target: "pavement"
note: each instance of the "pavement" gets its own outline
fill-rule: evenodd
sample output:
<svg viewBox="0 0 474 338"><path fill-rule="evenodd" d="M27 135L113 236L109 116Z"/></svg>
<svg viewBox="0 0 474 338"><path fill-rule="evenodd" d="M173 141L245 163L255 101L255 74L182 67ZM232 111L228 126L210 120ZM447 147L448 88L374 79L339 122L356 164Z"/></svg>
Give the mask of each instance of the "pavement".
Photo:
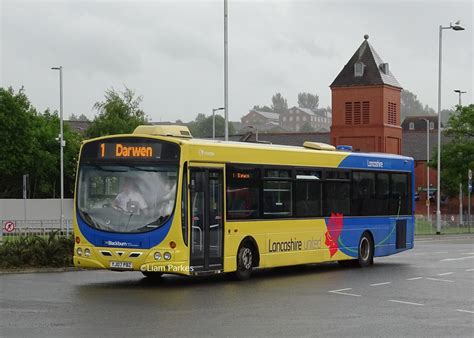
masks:
<svg viewBox="0 0 474 338"><path fill-rule="evenodd" d="M472 337L474 333L474 236L426 236L416 240L415 249L393 256L376 259L374 266L367 268L344 268L332 263L310 265L263 270L255 272L250 281L242 282L231 281L225 276L194 278L167 276L157 282L146 279L138 272L74 271L58 273L0 274L0 336L64 337L69 336L323 336L415 336Z"/></svg>

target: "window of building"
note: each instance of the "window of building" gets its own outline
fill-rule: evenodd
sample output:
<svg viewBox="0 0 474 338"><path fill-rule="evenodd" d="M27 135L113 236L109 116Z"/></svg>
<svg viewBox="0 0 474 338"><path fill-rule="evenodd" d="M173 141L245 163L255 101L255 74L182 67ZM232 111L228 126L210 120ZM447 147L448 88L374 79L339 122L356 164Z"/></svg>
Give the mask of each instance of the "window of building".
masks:
<svg viewBox="0 0 474 338"><path fill-rule="evenodd" d="M352 125L352 102L345 102L345 124L348 125Z"/></svg>
<svg viewBox="0 0 474 338"><path fill-rule="evenodd" d="M306 116L302 116L302 121L306 121Z"/></svg>
<svg viewBox="0 0 474 338"><path fill-rule="evenodd" d="M369 101L363 101L362 104L362 123L365 124L369 124L370 122L370 105Z"/></svg>
<svg viewBox="0 0 474 338"><path fill-rule="evenodd" d="M283 122L286 122L286 116L283 116L282 119Z"/></svg>
<svg viewBox="0 0 474 338"><path fill-rule="evenodd" d="M353 102L353 123L357 125L361 124L362 120L361 109L361 103L359 102Z"/></svg>
<svg viewBox="0 0 474 338"><path fill-rule="evenodd" d="M397 123L397 107L396 103L390 102L388 102L388 124L396 125Z"/></svg>
<svg viewBox="0 0 474 338"><path fill-rule="evenodd" d="M354 66L354 73L355 77L362 77L364 73L364 69L365 65L361 62L356 62Z"/></svg>
<svg viewBox="0 0 474 338"><path fill-rule="evenodd" d="M291 115L289 118L290 123L292 120L293 122L293 117Z"/></svg>
<svg viewBox="0 0 474 338"><path fill-rule="evenodd" d="M260 188L260 169L252 168L241 168L228 166L226 172L227 170L227 219L250 219L260 217L259 211L260 196L259 198Z"/></svg>
<svg viewBox="0 0 474 338"><path fill-rule="evenodd" d="M410 122L409 125L409 130L414 130L414 125L415 127L414 122Z"/></svg>
<svg viewBox="0 0 474 338"><path fill-rule="evenodd" d="M296 121L299 121L299 116L296 116Z"/></svg>
<svg viewBox="0 0 474 338"><path fill-rule="evenodd" d="M434 122L430 122L429 126L430 124L430 130L433 130L434 128Z"/></svg>

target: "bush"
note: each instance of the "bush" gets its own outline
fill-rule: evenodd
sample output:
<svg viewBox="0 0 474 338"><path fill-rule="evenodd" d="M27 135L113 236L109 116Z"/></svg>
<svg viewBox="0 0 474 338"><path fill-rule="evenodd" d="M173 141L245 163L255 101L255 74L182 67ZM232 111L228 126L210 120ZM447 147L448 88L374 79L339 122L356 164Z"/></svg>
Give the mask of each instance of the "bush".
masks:
<svg viewBox="0 0 474 338"><path fill-rule="evenodd" d="M36 267L59 267L72 266L72 260L74 244L74 240L72 236L68 238L58 236L58 232L51 232L47 237L43 237L34 235L22 236L5 241L0 247L0 268L13 268Z"/></svg>

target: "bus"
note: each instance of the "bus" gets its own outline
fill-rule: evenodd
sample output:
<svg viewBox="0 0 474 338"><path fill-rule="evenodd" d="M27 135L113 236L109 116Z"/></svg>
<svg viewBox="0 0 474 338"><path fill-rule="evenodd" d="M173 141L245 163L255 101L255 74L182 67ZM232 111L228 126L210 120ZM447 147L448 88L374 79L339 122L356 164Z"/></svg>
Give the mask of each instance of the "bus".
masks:
<svg viewBox="0 0 474 338"><path fill-rule="evenodd" d="M347 265L365 267L373 264L374 257L388 256L413 248L414 240L414 162L412 158L392 154L354 152L315 142L306 142L301 146L290 146L202 139L193 138L186 126L138 126L132 134L103 137L85 141L81 147L76 182L74 220L75 247L73 260L76 267L122 271L141 271L146 277L157 278L164 274L199 275L231 273L239 280L248 279L255 268L267 268L334 261Z"/></svg>

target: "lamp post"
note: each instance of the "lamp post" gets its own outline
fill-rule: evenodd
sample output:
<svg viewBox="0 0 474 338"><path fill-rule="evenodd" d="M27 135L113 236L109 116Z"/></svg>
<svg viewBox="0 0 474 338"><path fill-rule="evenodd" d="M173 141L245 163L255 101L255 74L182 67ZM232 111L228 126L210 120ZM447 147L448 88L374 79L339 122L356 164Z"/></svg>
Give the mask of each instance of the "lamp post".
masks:
<svg viewBox="0 0 474 338"><path fill-rule="evenodd" d="M250 125L248 126L247 127L247 128L252 129L254 129L256 132L256 143L260 142L259 141L258 136L258 129L255 127Z"/></svg>
<svg viewBox="0 0 474 338"><path fill-rule="evenodd" d="M224 0L224 98L225 120L225 141L228 141L228 103L228 9L227 0Z"/></svg>
<svg viewBox="0 0 474 338"><path fill-rule="evenodd" d="M441 95L442 73L442 31L446 29L451 29L455 31L461 31L465 29L460 25L460 21L457 21L453 26L452 22L448 27L439 26L439 61L438 84L438 137L437 160L437 202L436 221L437 229L436 234L440 235L441 231L441 212L440 208L441 190L441 182L440 178L441 174L441 113Z"/></svg>
<svg viewBox="0 0 474 338"><path fill-rule="evenodd" d="M462 104L461 98L462 94L467 93L468 92L464 91L457 89L459 90L454 90L454 92L458 93L459 97L459 102L458 104L461 108Z"/></svg>
<svg viewBox="0 0 474 338"><path fill-rule="evenodd" d="M61 229L62 229L64 225L63 198L64 200L64 169L63 160L64 158L63 153L63 149L65 145L64 137L63 132L63 87L62 66L57 67L53 67L50 69L59 71L60 103L60 132L59 136L60 146L60 196L61 194L60 201L60 211L61 217L60 215Z"/></svg>
<svg viewBox="0 0 474 338"><path fill-rule="evenodd" d="M218 111L226 109L223 107L219 108L216 108L212 109L212 114L213 128L212 126L213 131L212 138L215 139L215 112Z"/></svg>
<svg viewBox="0 0 474 338"><path fill-rule="evenodd" d="M426 172L427 180L426 178L427 184L427 197L426 201L427 211L427 221L429 222L431 221L430 210L430 192L429 165L428 167L429 159L429 126L430 122L429 119L424 118L420 119L426 122L427 134L427 157L426 168Z"/></svg>

